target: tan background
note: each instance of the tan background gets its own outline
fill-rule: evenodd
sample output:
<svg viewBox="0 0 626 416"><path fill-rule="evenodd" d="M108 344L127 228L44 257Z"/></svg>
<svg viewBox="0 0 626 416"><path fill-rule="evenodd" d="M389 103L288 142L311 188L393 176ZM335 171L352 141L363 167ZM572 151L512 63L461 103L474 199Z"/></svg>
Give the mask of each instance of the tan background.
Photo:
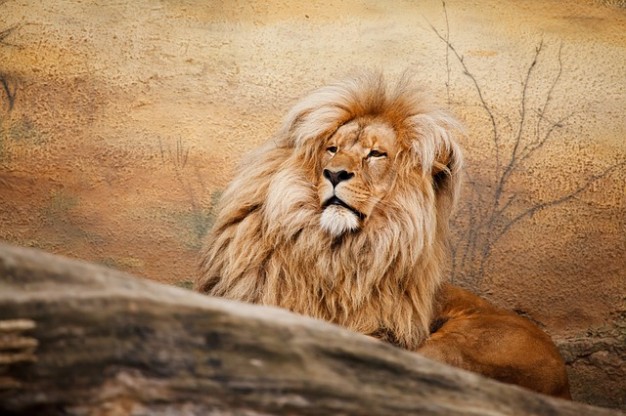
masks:
<svg viewBox="0 0 626 416"><path fill-rule="evenodd" d="M452 273L454 280L534 320L561 342L574 341L574 348L565 349L576 398L598 404L625 407L626 277L626 10L622 1L447 1L445 9L440 1L277 1L267 2L182 0L66 1L27 2L7 0L0 2L0 239L105 264L162 282L190 286L201 237L212 222L211 208L241 155L270 136L287 109L304 93L362 67L383 69L391 78L407 68L468 126L464 142L468 170L465 192L454 224ZM455 47L462 63L438 36L431 25ZM497 140L488 113L479 98L477 87L495 120ZM477 83L464 73L463 63Z"/></svg>

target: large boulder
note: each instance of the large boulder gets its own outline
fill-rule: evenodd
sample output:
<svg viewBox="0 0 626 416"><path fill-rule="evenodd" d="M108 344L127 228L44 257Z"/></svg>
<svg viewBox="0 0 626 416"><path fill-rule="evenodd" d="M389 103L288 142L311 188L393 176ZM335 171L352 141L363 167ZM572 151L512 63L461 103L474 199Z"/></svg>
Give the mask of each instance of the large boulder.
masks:
<svg viewBox="0 0 626 416"><path fill-rule="evenodd" d="M496 382L428 360L420 356L323 322L273 308L249 305L203 296L186 290L143 280L106 268L29 249L0 245L0 414L143 415L435 415L615 415L619 412L555 399Z"/></svg>

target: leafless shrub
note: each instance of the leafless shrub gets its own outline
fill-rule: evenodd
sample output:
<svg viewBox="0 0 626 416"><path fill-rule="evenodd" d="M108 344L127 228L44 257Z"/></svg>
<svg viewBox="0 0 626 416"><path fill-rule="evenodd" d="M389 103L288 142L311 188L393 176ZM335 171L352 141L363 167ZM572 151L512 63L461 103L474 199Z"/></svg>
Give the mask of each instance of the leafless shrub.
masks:
<svg viewBox="0 0 626 416"><path fill-rule="evenodd" d="M182 170L186 167L188 160L190 151L190 147L185 146L183 141L180 137L176 141L175 149L174 150L169 146L165 149L161 140L159 137L159 150L162 162L164 163L171 162L177 171Z"/></svg>
<svg viewBox="0 0 626 416"><path fill-rule="evenodd" d="M8 104L8 111L12 110L14 106L17 92L18 89L17 82L9 76L9 74L5 73L0 66L0 84L1 90ZM16 46L6 41L9 37L17 28L17 26L12 26L8 28L0 31L0 46ZM5 2L0 2L0 7L3 3Z"/></svg>
<svg viewBox="0 0 626 416"><path fill-rule="evenodd" d="M468 77L479 102L481 110L486 114L490 124L494 162L492 183L487 186L474 178L472 169L468 172L469 198L454 222L455 233L451 242L453 279L462 276L480 283L485 277L485 269L495 247L508 232L521 222L546 209L567 203L577 198L599 181L626 166L626 161L618 161L588 176L571 191L545 201L529 200L524 201L511 185L513 174L523 169L532 157L544 149L558 131L564 128L574 113L555 115L552 106L555 90L561 79L563 71L562 44L558 49L557 59L558 67L547 90L542 94L539 107L535 110L530 110L529 95L537 68L545 59L544 40L539 42L527 67L522 81L519 102L519 114L508 128L506 124L511 123L507 117L499 117L487 98L484 89L475 73L469 68L463 56L450 40L448 17L446 5L442 0L446 23L446 30L444 34L431 25L432 30L446 46L447 95L450 104L450 76L451 70L450 55L460 66L464 75Z"/></svg>

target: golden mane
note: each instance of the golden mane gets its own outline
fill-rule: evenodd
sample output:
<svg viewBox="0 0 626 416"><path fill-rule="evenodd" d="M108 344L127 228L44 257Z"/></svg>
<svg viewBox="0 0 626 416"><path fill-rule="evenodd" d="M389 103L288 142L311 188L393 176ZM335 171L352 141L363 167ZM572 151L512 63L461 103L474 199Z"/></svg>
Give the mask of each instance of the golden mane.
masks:
<svg viewBox="0 0 626 416"><path fill-rule="evenodd" d="M276 135L261 147L246 157L220 200L216 221L203 249L196 289L209 294L252 303L277 306L344 326L355 331L385 339L413 351L428 336L435 294L441 282L448 220L458 189L461 155L453 135L458 129L458 123L448 115L432 106L419 89L414 88L405 76L389 89L381 74L361 76L317 90L294 106ZM397 151L393 161L395 178L385 198L378 203L371 216L361 229L336 237L320 227L321 204L315 187L321 172L321 158L327 141L339 128L352 120L385 122L395 132Z"/></svg>

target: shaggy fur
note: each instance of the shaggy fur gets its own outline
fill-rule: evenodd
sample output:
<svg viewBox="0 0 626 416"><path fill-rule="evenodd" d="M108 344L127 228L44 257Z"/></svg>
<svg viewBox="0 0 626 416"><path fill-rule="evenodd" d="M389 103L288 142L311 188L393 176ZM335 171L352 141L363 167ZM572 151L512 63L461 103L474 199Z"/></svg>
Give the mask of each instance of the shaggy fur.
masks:
<svg viewBox="0 0 626 416"><path fill-rule="evenodd" d="M390 88L380 75L365 75L317 90L295 105L274 137L244 160L220 201L216 221L203 249L200 274L195 289L209 294L247 302L277 306L335 323L361 333L372 335L414 351L427 338L433 311L433 301L441 282L448 219L457 194L462 155L453 136L458 130L458 123L448 115L432 106L405 76ZM356 172L355 178L342 182L334 190L352 205L352 211L339 205L324 206L333 190L325 170L349 168ZM380 143L386 146L384 154L373 152Z"/></svg>

